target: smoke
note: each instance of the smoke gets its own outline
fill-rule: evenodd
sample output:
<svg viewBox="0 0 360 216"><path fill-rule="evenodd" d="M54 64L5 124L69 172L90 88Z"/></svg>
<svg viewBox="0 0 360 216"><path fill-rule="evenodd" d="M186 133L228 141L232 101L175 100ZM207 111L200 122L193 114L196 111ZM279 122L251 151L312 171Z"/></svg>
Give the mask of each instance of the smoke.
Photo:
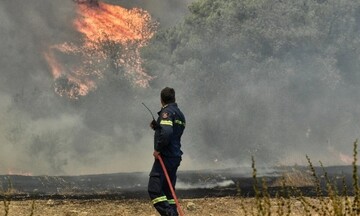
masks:
<svg viewBox="0 0 360 216"><path fill-rule="evenodd" d="M101 173L132 171L148 171L153 160L152 151L153 147L152 138L153 133L148 127L151 118L140 102L144 102L155 112L160 107L159 94L159 89L146 89L132 85L118 73L110 71L102 77L97 84L97 89L86 96L75 100L59 96L54 90L54 81L49 66L44 58L43 53L49 46L67 41L76 41L81 40L79 33L74 30L73 20L76 16L75 4L72 0L66 1L59 0L53 1L42 0L22 1L0 1L0 29L1 33L0 44L0 71L1 75L0 84L0 138L1 144L0 159L0 173L30 173L34 175L46 174L51 175ZM183 9L176 8L181 4L172 5L164 1L167 8L167 14L174 10L178 17ZM142 7L146 10L152 4L146 3L132 6ZM162 1L155 1L156 4L162 5ZM166 25L170 25L172 21L168 20ZM112 2L121 5L119 1ZM160 11L156 11L160 17Z"/></svg>
<svg viewBox="0 0 360 216"><path fill-rule="evenodd" d="M184 155L181 169L225 168L230 166L249 165L251 155L256 155L256 162L274 165L306 164L305 153L315 160L322 160L325 165L348 163L353 141L357 138L359 129L358 68L353 62L358 62L358 50L352 54L334 44L326 46L321 54L291 47L300 44L309 49L306 43L322 36L322 30L300 29L302 37L291 39L293 29L281 31L258 36L254 32L262 23L246 23L241 26L245 30L230 38L225 38L237 29L226 28L231 19L225 17L223 23L217 17L222 11L209 18L216 20L212 26L220 25L224 31L207 32L199 27L185 37L185 32L176 32L176 28L167 32L167 36L172 37L166 49L154 42L144 55L151 55L154 60L148 72L155 77L148 88L141 88L133 85L118 72L111 69L97 82L97 89L75 101L54 93L54 81L48 65L42 54L49 46L67 41L81 40L80 34L73 29L72 22L76 15L74 1L48 0L18 1L0 1L0 66L0 142L0 173L25 173L55 175L101 173L132 171L149 171L152 161L152 132L148 127L151 117L141 103L146 103L155 113L160 107L159 91L165 86L174 87L177 93L177 100L187 119L187 126L182 140ZM193 1L161 0L141 1L109 0L107 2L131 8L137 6L149 11L163 29L180 23L188 12L187 5ZM283 19L268 17L264 11L265 19L253 19L259 22ZM289 39L285 45L283 40L276 41L277 33ZM339 36L339 41L357 37L349 33L343 37ZM276 57L260 56L270 52L278 53ZM237 11L239 21L248 15ZM332 25L345 28L340 19L339 25ZM182 43L188 39L189 43L184 47ZM170 46L172 54L165 52ZM342 32L334 27L333 32ZM313 39L305 34L314 34ZM350 21L359 23L358 18Z"/></svg>
<svg viewBox="0 0 360 216"><path fill-rule="evenodd" d="M193 189L199 189L197 188L205 189L220 187L227 187L235 184L234 181L230 180L223 180L218 182L204 183L198 183L194 184L186 183L179 181L177 184L177 188L180 189L186 190Z"/></svg>
<svg viewBox="0 0 360 216"><path fill-rule="evenodd" d="M199 1L190 7L191 14L182 24L160 35L144 54L147 66L159 78L154 81L153 86L157 86L163 83L171 83L177 89L181 89L181 101L188 118L186 132L192 134L184 140L187 157L184 162L188 166L199 168L209 167L216 168L250 164L252 154L260 165L280 165L307 164L305 154L316 161L320 160L326 165L348 164L353 144L359 133L358 93L359 50L350 47L358 47L359 5L351 1L328 1L321 3L310 1L288 1L284 2L264 1L257 2L235 1Z"/></svg>
<svg viewBox="0 0 360 216"><path fill-rule="evenodd" d="M339 71L332 71L334 64L326 60L310 58L300 64L291 60L282 62L266 62L258 68L254 67L247 72L242 73L235 70L215 70L214 73L222 73L228 76L224 82L220 76L214 75L214 80L205 80L210 84L197 86L199 89L194 88L194 83L188 84L183 93L192 103L185 103L186 111L191 114L191 118L188 122L187 132L191 131L191 137L187 141L195 151L190 151L189 161L197 167L206 164L203 168L210 166L211 168L234 166L249 164L251 155L255 156L257 162L262 165L282 165L307 164L305 155L309 155L311 159L317 161L321 160L326 165L350 164L348 160L344 160L342 154L351 155L352 145L359 133L358 105L357 98L358 91L344 82ZM205 70L210 73L213 69L208 68L204 69L191 65L184 70L188 70L195 74ZM244 65L239 65L239 71L243 71Z"/></svg>

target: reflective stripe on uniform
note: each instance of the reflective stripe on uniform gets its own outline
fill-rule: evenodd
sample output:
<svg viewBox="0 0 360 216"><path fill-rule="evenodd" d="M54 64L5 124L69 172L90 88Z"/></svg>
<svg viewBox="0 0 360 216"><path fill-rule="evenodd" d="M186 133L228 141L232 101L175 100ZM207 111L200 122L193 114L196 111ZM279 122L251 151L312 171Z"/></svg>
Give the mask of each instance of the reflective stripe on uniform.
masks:
<svg viewBox="0 0 360 216"><path fill-rule="evenodd" d="M167 203L172 204L176 204L174 199L171 199L167 201L169 202Z"/></svg>
<svg viewBox="0 0 360 216"><path fill-rule="evenodd" d="M160 125L166 125L173 126L173 122L170 120L161 120L160 123Z"/></svg>
<svg viewBox="0 0 360 216"><path fill-rule="evenodd" d="M173 121L177 124L183 125L185 128L185 122L183 122L179 120L178 120Z"/></svg>
<svg viewBox="0 0 360 216"><path fill-rule="evenodd" d="M156 198L152 200L152 203L153 205L157 203L167 201L167 197L166 196L162 196L157 198Z"/></svg>

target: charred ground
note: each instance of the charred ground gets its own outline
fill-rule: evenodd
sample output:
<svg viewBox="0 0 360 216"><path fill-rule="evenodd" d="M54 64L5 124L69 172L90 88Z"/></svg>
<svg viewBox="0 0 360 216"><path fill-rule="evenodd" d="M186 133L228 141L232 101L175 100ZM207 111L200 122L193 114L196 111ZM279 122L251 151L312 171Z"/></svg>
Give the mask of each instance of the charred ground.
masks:
<svg viewBox="0 0 360 216"><path fill-rule="evenodd" d="M121 200L124 199L148 199L146 187L147 185L147 173L117 173L113 174L86 175L76 176L36 176L4 175L0 177L4 193L2 197L10 198L13 200L36 199L78 199L82 200L91 199ZM178 184L177 193L179 197L186 199L218 197L255 197L254 184L254 176L250 173L241 173L239 169L225 169L227 170L206 171L180 171L178 175ZM265 187L271 197L282 192L285 194L279 194L285 196L291 188L293 196L300 195L313 197L318 195L316 188L316 184L311 173L307 167L281 167L264 170L262 176L257 176L258 188L260 190ZM352 166L335 166L325 168L327 177L334 183L339 191L343 191L344 187L348 188L348 194L352 196L353 174ZM315 169L319 176L322 191L322 195L326 196L326 180L324 177L324 170L320 167L316 167Z"/></svg>

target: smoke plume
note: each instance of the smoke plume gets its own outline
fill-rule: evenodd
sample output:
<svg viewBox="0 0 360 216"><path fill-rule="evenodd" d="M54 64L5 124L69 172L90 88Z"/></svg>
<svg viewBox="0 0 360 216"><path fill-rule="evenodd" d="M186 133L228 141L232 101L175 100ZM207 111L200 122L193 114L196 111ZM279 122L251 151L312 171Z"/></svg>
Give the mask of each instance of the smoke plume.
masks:
<svg viewBox="0 0 360 216"><path fill-rule="evenodd" d="M1 77L0 84L0 116L1 120L0 129L1 150L0 173L24 173L56 175L67 174L103 173L129 171L147 171L153 159L152 154L152 132L148 126L151 118L140 102L146 102L155 112L160 106L158 89L140 87L133 84L123 76L123 72L112 68L105 72L102 77L96 80L97 88L86 95L75 100L58 94L54 90L57 85L61 85L60 81L55 82L49 65L43 53L48 51L49 46L70 42L81 43L81 34L74 29L73 22L77 15L75 2L70 0L66 1L59 0L51 1L42 0L20 1L0 1L0 50ZM74 63L75 59L62 55L62 63ZM146 10L150 3L135 5L127 5L128 8L141 7ZM173 8L177 14L179 9L165 2L168 14ZM163 1L157 1L153 3L161 5ZM119 1L108 2L121 5ZM63 82L68 81L63 77Z"/></svg>
<svg viewBox="0 0 360 216"><path fill-rule="evenodd" d="M306 164L305 154L328 165L348 164L353 142L359 135L359 48L360 5L353 1L300 1L215 1L200 0L188 7L192 1L164 0L108 0L104 3L120 5L128 9L139 7L149 12L160 25L159 31L142 51L143 68L151 79L147 87L141 87L131 82L124 72L129 72L113 63L119 50L125 48L116 43L102 43L110 58L96 66L109 65L103 74L96 78L96 88L74 99L59 95L54 89L57 84L69 89L74 84L62 76L55 82L48 62L43 54L53 45L62 44L67 41L82 44L82 34L75 30L73 21L78 16L75 2L70 0L37 0L23 1L0 1L0 77L0 173L26 173L51 175L101 173L133 171L148 171L152 162L152 132L149 128L150 115L140 102L144 102L155 113L160 107L159 91L166 86L175 87L178 104L187 117L187 126L182 140L184 155L181 169L222 168L250 164L250 155L254 155L258 164L283 165ZM77 57L58 54L65 66L78 61Z"/></svg>

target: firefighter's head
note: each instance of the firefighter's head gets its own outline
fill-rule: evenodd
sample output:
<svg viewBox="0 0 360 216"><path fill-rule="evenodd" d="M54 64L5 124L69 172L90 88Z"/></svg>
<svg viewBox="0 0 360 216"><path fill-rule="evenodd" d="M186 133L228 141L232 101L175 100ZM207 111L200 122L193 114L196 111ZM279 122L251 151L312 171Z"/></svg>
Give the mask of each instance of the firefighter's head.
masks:
<svg viewBox="0 0 360 216"><path fill-rule="evenodd" d="M170 103L174 103L175 101L175 91L174 89L169 87L164 87L166 88L162 89L160 96L161 96L161 101L162 105L165 105Z"/></svg>

